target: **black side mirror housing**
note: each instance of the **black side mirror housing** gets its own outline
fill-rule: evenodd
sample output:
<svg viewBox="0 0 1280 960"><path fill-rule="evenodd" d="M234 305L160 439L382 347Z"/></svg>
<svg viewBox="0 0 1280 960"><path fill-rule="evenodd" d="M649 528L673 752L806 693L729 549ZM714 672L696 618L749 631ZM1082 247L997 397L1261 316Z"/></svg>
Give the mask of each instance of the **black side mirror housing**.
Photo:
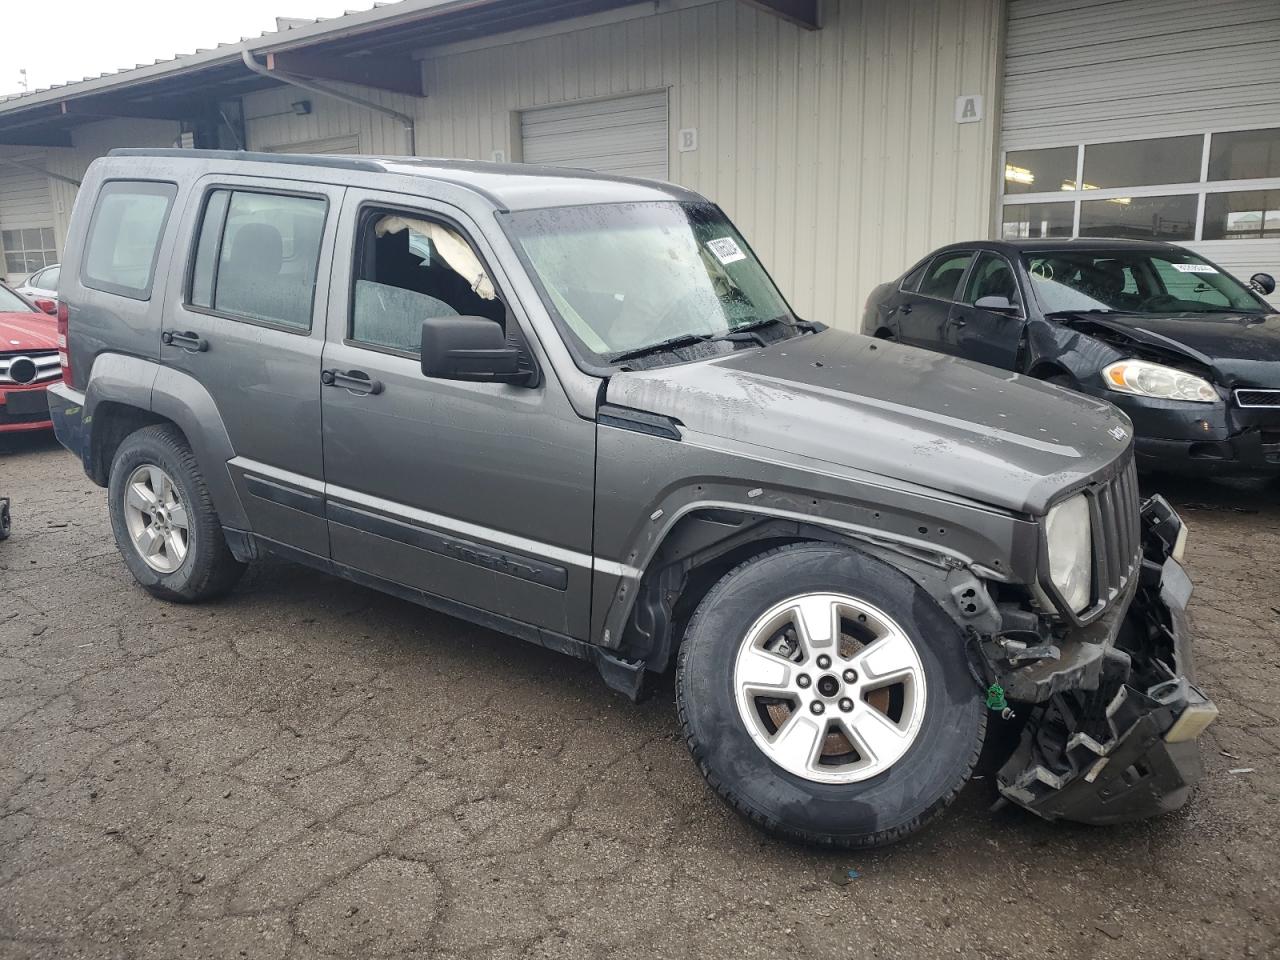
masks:
<svg viewBox="0 0 1280 960"><path fill-rule="evenodd" d="M1004 296L985 296L977 300L974 304L975 309L1011 316L1018 316L1021 312L1020 308Z"/></svg>
<svg viewBox="0 0 1280 960"><path fill-rule="evenodd" d="M461 381L524 384L530 382L531 373L520 369L520 350L507 341L502 326L491 319L473 316L447 316L425 319L422 324L420 361L422 373L431 378Z"/></svg>
<svg viewBox="0 0 1280 960"><path fill-rule="evenodd" d="M1276 288L1276 281L1271 275L1264 273L1257 273L1250 278L1250 286L1256 291L1264 296L1268 296L1275 292Z"/></svg>

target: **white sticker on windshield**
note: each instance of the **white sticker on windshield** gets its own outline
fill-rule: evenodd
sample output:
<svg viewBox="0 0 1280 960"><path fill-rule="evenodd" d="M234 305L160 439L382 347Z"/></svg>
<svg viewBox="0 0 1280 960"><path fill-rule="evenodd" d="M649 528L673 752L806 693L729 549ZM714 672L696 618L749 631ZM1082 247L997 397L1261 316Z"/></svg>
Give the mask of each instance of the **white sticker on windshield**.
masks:
<svg viewBox="0 0 1280 960"><path fill-rule="evenodd" d="M1175 270L1182 273L1199 274L1217 274L1219 270L1208 264L1186 263L1174 263L1172 265Z"/></svg>
<svg viewBox="0 0 1280 960"><path fill-rule="evenodd" d="M746 256L734 239L728 237L709 241L706 245L722 264L726 265L746 259Z"/></svg>

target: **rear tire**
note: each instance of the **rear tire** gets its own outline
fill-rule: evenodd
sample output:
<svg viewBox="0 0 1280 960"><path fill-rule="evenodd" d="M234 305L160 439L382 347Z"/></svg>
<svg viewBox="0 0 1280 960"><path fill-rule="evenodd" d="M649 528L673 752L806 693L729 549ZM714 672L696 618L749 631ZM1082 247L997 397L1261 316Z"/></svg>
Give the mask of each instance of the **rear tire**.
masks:
<svg viewBox="0 0 1280 960"><path fill-rule="evenodd" d="M843 848L877 847L905 838L942 813L968 780L981 751L988 717L968 666L961 630L924 591L898 570L852 549L809 542L773 549L733 569L708 593L691 620L679 656L676 679L677 710L689 748L709 784L737 812L769 832L808 843ZM879 677L908 677L899 687L877 687ZM818 635L824 631L836 636L824 647ZM758 695L757 677L769 693Z"/></svg>
<svg viewBox="0 0 1280 960"><path fill-rule="evenodd" d="M137 582L156 597L173 602L190 603L216 598L229 592L246 568L229 551L215 508L193 454L182 432L172 425L153 425L137 431L123 440L112 462L108 490L110 516L118 549Z"/></svg>

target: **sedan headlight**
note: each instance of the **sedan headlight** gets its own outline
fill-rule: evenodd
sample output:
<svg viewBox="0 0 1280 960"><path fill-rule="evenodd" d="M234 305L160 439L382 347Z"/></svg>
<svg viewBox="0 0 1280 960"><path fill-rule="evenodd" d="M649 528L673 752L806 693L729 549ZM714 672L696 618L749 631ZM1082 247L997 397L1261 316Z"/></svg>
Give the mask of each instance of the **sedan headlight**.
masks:
<svg viewBox="0 0 1280 960"><path fill-rule="evenodd" d="M1092 542L1089 503L1084 495L1078 495L1056 505L1048 512L1045 522L1050 579L1070 608L1078 614L1090 605L1092 592Z"/></svg>
<svg viewBox="0 0 1280 960"><path fill-rule="evenodd" d="M1104 384L1112 391L1161 399L1207 403L1219 401L1219 395L1212 385L1203 378L1163 365L1136 359L1126 359L1109 365L1103 369Z"/></svg>

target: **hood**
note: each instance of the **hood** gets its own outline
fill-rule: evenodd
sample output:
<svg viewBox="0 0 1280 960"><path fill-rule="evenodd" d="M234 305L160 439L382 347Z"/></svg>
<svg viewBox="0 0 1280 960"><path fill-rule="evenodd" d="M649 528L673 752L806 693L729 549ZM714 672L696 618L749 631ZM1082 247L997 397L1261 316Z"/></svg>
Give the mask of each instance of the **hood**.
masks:
<svg viewBox="0 0 1280 960"><path fill-rule="evenodd" d="M43 313L13 312L0 312L0 353L10 353L16 351L54 350L57 346L57 326L55 318Z"/></svg>
<svg viewBox="0 0 1280 960"><path fill-rule="evenodd" d="M1129 450L1133 431L1127 418L1112 406L1086 396L949 356L831 329L758 349L742 350L717 359L654 370L616 374L608 383L607 398L610 403L672 417L696 432L904 481L1018 512L1042 514L1057 492L1091 477Z"/></svg>
<svg viewBox="0 0 1280 960"><path fill-rule="evenodd" d="M1230 387L1240 384L1280 389L1280 314L1197 313L1171 316L1109 315L1088 314L1065 320L1071 327L1093 324L1140 344L1187 358L1209 369L1220 384Z"/></svg>

